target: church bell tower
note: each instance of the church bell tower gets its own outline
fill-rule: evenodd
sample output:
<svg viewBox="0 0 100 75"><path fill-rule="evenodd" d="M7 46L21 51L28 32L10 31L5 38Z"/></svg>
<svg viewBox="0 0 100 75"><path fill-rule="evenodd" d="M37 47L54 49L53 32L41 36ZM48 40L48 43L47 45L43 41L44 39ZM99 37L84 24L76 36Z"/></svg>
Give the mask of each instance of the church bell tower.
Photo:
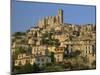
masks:
<svg viewBox="0 0 100 75"><path fill-rule="evenodd" d="M62 25L63 21L63 11L64 10L60 9L58 11L58 17L59 23L61 23Z"/></svg>

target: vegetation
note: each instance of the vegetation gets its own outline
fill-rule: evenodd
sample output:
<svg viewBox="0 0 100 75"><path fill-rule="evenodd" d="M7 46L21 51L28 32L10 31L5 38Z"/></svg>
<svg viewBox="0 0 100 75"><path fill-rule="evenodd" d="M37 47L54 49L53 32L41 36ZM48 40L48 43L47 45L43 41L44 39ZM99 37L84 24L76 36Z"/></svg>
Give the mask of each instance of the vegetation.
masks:
<svg viewBox="0 0 100 75"><path fill-rule="evenodd" d="M54 63L55 62L54 53L55 52L51 52L51 62Z"/></svg>
<svg viewBox="0 0 100 75"><path fill-rule="evenodd" d="M48 32L44 34L42 38L42 43L45 44L52 45L56 45L56 46L60 45L59 40L57 39L52 38L52 37L54 34L54 32L49 32L48 34Z"/></svg>
<svg viewBox="0 0 100 75"><path fill-rule="evenodd" d="M15 48L15 51L13 55L12 56L12 72L19 74L28 73L47 72L63 71L66 70L77 70L90 69L90 67L88 65L88 61L87 57L82 57L80 56L81 52L78 50L72 52L68 52L69 51L66 47L64 51L66 51L67 53L66 55L64 52L63 56L64 54L63 58L64 56L64 61L61 62L63 63L58 63L60 62L56 63L55 61L54 52L52 52L50 53L51 61L53 63L47 63L42 66L43 67L38 67L40 66L34 63L32 66L30 63L25 64L27 65L21 66L22 65L18 66L14 66L15 60L17 58L18 54L23 53L29 54L32 53L32 49L29 45L28 47L23 46L25 47L20 46L20 47ZM46 32L44 35L43 33L42 39L42 43L45 45L57 46L56 47L60 45L59 40L57 39L52 38L52 36L54 36L57 32L55 34L55 32L52 28L51 32ZM12 41L14 41L12 42L16 41L16 38L19 39L21 39L20 45L21 44L25 45L27 41L25 39L21 38L27 34L23 32L17 32L12 35L15 37L15 39L14 37ZM96 61L93 61L92 64L93 68L97 67L96 66ZM79 36L78 32L74 32L73 34ZM73 36L70 36L70 40L74 39L73 38ZM37 37L37 33L36 31L34 37ZM94 54L95 52L95 47L94 49ZM60 32L57 33L61 34ZM28 30L27 32L29 32Z"/></svg>
<svg viewBox="0 0 100 75"><path fill-rule="evenodd" d="M21 74L30 73L35 73L40 72L40 69L38 65L34 63L34 65L32 65L29 63L25 64L27 65L21 66L14 66L14 68L13 72L17 74Z"/></svg>
<svg viewBox="0 0 100 75"><path fill-rule="evenodd" d="M23 36L27 34L24 32L16 32L12 35L16 37L17 36Z"/></svg>
<svg viewBox="0 0 100 75"><path fill-rule="evenodd" d="M26 53L26 50L22 47L18 47L15 49L15 53L16 55L22 53Z"/></svg>
<svg viewBox="0 0 100 75"><path fill-rule="evenodd" d="M74 58L80 55L82 53L78 50L74 51L69 53L67 49L64 50L68 53L64 53L63 55L65 56L62 57L67 58Z"/></svg>

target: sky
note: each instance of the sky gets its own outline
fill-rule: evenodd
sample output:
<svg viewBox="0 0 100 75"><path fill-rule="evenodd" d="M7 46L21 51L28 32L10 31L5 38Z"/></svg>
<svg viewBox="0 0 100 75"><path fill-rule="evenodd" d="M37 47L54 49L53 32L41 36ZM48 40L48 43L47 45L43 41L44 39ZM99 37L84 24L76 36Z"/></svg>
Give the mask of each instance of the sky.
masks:
<svg viewBox="0 0 100 75"><path fill-rule="evenodd" d="M50 3L46 3L30 2L26 2L14 1L14 0L12 1L11 12L11 31L14 32L19 32L19 31L23 32L27 30L31 27L36 25L39 19L41 19L45 17L46 16L56 16L57 14L58 9L62 9L64 12L63 11L64 17L64 23L79 24L79 25L90 24L95 24L96 20L96 10L95 6L84 5L80 5L66 4L60 4Z"/></svg>

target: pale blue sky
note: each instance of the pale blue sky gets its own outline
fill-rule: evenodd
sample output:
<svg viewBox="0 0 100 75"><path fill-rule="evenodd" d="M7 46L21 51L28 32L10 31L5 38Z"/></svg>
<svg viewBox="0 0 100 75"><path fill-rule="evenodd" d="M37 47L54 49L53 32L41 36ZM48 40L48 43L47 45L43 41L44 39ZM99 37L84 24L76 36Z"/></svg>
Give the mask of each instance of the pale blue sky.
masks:
<svg viewBox="0 0 100 75"><path fill-rule="evenodd" d="M57 14L57 10L59 9L63 9L64 13L64 23L80 24L95 24L96 20L95 16L96 12L96 8L95 6L83 5L79 5L63 4L58 4L46 3L30 2L18 2L17 0L17 2L13 0L12 3L12 9L11 20L12 18L11 23L11 28L12 32L23 31L25 31L36 24L37 23L39 19L41 19L46 16L55 16Z"/></svg>

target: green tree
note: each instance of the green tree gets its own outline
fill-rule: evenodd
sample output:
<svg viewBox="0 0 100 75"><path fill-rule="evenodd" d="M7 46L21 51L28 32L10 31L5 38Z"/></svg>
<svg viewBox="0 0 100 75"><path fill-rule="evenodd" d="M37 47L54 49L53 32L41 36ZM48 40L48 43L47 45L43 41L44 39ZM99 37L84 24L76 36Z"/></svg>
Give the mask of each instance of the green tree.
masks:
<svg viewBox="0 0 100 75"><path fill-rule="evenodd" d="M22 36L27 34L24 32L16 32L12 35L16 37L17 36Z"/></svg>
<svg viewBox="0 0 100 75"><path fill-rule="evenodd" d="M34 63L33 66L33 71L31 72L36 73L40 71L40 69L38 65Z"/></svg>
<svg viewBox="0 0 100 75"><path fill-rule="evenodd" d="M74 56L78 56L82 53L78 50L77 50L74 52Z"/></svg>
<svg viewBox="0 0 100 75"><path fill-rule="evenodd" d="M32 73L33 68L31 64L30 63L26 63L26 65L22 66L21 65L19 69L17 69L17 74L23 74L28 73Z"/></svg>
<svg viewBox="0 0 100 75"><path fill-rule="evenodd" d="M28 54L31 54L32 52L32 47L28 47L26 50L27 55Z"/></svg>
<svg viewBox="0 0 100 75"><path fill-rule="evenodd" d="M50 55L51 59L51 62L54 63L55 62L54 53L55 52L51 52L51 57Z"/></svg>

